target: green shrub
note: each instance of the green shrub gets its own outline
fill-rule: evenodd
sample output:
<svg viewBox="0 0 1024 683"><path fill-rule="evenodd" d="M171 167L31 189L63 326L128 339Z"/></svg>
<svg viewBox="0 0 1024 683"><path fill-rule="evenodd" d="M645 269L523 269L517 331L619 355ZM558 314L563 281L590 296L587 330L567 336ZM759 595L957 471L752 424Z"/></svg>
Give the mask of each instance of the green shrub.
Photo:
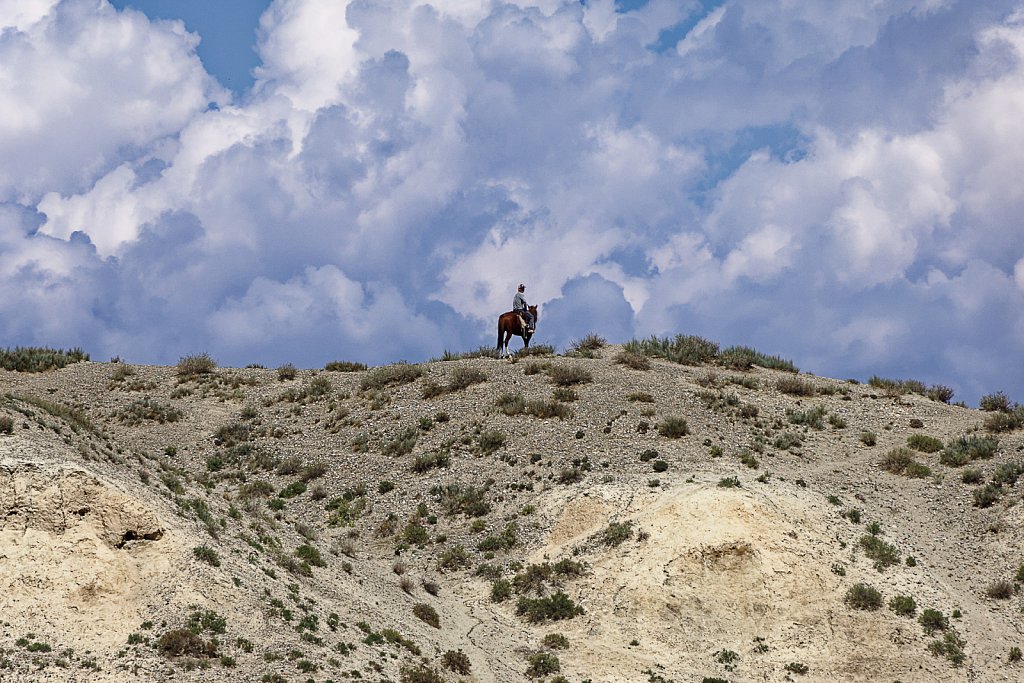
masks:
<svg viewBox="0 0 1024 683"><path fill-rule="evenodd" d="M927 634L931 634L937 631L946 631L949 627L948 618L944 616L942 612L931 608L925 608L917 619Z"/></svg>
<svg viewBox="0 0 1024 683"><path fill-rule="evenodd" d="M934 437L921 434L912 434L908 439L908 446L915 450L926 453L934 453L942 450L943 444L941 440Z"/></svg>
<svg viewBox="0 0 1024 683"><path fill-rule="evenodd" d="M409 665L403 665L400 669L400 683L445 683L444 678L435 670L424 664L419 664L415 666Z"/></svg>
<svg viewBox="0 0 1024 683"><path fill-rule="evenodd" d="M214 550L204 545L193 548L193 555L199 560L215 567L219 567L221 563L218 553Z"/></svg>
<svg viewBox="0 0 1024 683"><path fill-rule="evenodd" d="M976 484L981 483L984 479L984 475L980 469L972 468L964 469L961 476L962 482L966 484Z"/></svg>
<svg viewBox="0 0 1024 683"><path fill-rule="evenodd" d="M616 547L633 537L633 532L634 522L629 521L623 522L612 522L603 530L596 535L596 541L607 547Z"/></svg>
<svg viewBox="0 0 1024 683"><path fill-rule="evenodd" d="M657 426L658 435L674 439L680 438L689 434L689 430L687 422L684 418L676 416L666 416Z"/></svg>
<svg viewBox="0 0 1024 683"><path fill-rule="evenodd" d="M319 550L313 546L304 543L295 550L295 555L312 566L321 567L325 567L326 563L323 559Z"/></svg>
<svg viewBox="0 0 1024 683"><path fill-rule="evenodd" d="M1001 487L990 483L975 489L973 493L973 506L981 508L986 508L991 506L1000 500L1002 493Z"/></svg>
<svg viewBox="0 0 1024 683"><path fill-rule="evenodd" d="M165 657L178 657L183 656L209 658L217 657L216 644L212 641L205 641L193 632L187 629L174 629L161 635L157 642L157 648Z"/></svg>
<svg viewBox="0 0 1024 683"><path fill-rule="evenodd" d="M449 650L442 655L441 665L449 670L462 675L469 675L471 672L471 662L468 656L461 649L457 651Z"/></svg>
<svg viewBox="0 0 1024 683"><path fill-rule="evenodd" d="M627 400L631 402L650 403L655 403L654 397L650 394L646 392L632 392L626 396Z"/></svg>
<svg viewBox="0 0 1024 683"><path fill-rule="evenodd" d="M816 390L813 383L796 377L784 377L776 381L776 388L781 392L789 395L805 397L815 396Z"/></svg>
<svg viewBox="0 0 1024 683"><path fill-rule="evenodd" d="M1015 588L1013 583L1005 579L1001 579L993 582L987 587L986 592L987 596L993 599L1000 600L1006 600L1012 598L1015 592Z"/></svg>
<svg viewBox="0 0 1024 683"><path fill-rule="evenodd" d="M614 358L614 362L635 370L645 371L650 369L651 365L649 360L646 356L633 352L624 350L618 353Z"/></svg>
<svg viewBox="0 0 1024 683"><path fill-rule="evenodd" d="M179 378L187 380L200 376L214 373L217 367L217 363L206 353L187 356L180 358L177 365L177 374Z"/></svg>
<svg viewBox="0 0 1024 683"><path fill-rule="evenodd" d="M291 363L287 363L277 367L277 376L279 381L285 381L295 379L298 373L297 368Z"/></svg>
<svg viewBox="0 0 1024 683"><path fill-rule="evenodd" d="M1015 461L1011 461L998 465L991 475L991 481L998 486L1004 485L1012 487L1016 484L1019 478L1024 472L1024 463Z"/></svg>
<svg viewBox="0 0 1024 683"><path fill-rule="evenodd" d="M788 410L787 413L790 423L800 425L804 425L817 430L822 430L824 427L824 418L827 413L827 409L822 406L816 406L803 411L798 411Z"/></svg>
<svg viewBox="0 0 1024 683"><path fill-rule="evenodd" d="M347 361L333 361L327 363L324 368L325 371L336 372L355 372L367 370L367 366L363 363Z"/></svg>
<svg viewBox="0 0 1024 683"><path fill-rule="evenodd" d="M278 497L287 499L300 495L306 491L306 484L300 480L289 484L278 493Z"/></svg>
<svg viewBox="0 0 1024 683"><path fill-rule="evenodd" d="M526 402L521 393L515 393L503 392L495 402L496 408L505 415L513 416L522 414L526 412Z"/></svg>
<svg viewBox="0 0 1024 683"><path fill-rule="evenodd" d="M440 619L436 609L429 605L424 603L419 603L413 606L413 615L425 623L435 628L440 629Z"/></svg>
<svg viewBox="0 0 1024 683"><path fill-rule="evenodd" d="M873 611L881 607L883 602L881 593L872 586L862 583L857 583L849 588L844 598L844 602L851 607L855 609Z"/></svg>
<svg viewBox="0 0 1024 683"><path fill-rule="evenodd" d="M0 416L0 433L9 434L13 433L14 424L14 420L9 416L3 415L5 416Z"/></svg>
<svg viewBox="0 0 1024 683"><path fill-rule="evenodd" d="M423 369L418 365L402 363L379 367L369 371L360 384L361 391L377 390L392 386L398 386L410 383L420 378L423 374Z"/></svg>
<svg viewBox="0 0 1024 683"><path fill-rule="evenodd" d="M892 611L901 616L912 616L916 613L917 605L913 597L909 596L898 595L892 598L889 602L889 607Z"/></svg>
<svg viewBox="0 0 1024 683"><path fill-rule="evenodd" d="M555 621L573 618L584 613L583 609L579 606L567 595L563 591L559 591L550 596L539 598L520 597L517 603L516 614L522 616L530 623L538 623L546 621Z"/></svg>
<svg viewBox="0 0 1024 683"><path fill-rule="evenodd" d="M995 433L1000 433L1013 431L1024 426L1024 406L1017 405L1012 412L1000 412L994 413L987 417L984 424L986 430Z"/></svg>
<svg viewBox="0 0 1024 683"><path fill-rule="evenodd" d="M572 409L568 406L556 400L530 400L525 407L525 413L541 419L557 418L563 420L572 417Z"/></svg>
<svg viewBox="0 0 1024 683"><path fill-rule="evenodd" d="M490 597L491 601L497 603L503 602L509 599L512 594L512 583L506 579L499 578L492 582Z"/></svg>
<svg viewBox="0 0 1024 683"><path fill-rule="evenodd" d="M785 432L775 438L772 445L781 450L787 450L801 446L803 442L803 438L801 435L791 432Z"/></svg>
<svg viewBox="0 0 1024 683"><path fill-rule="evenodd" d="M922 478L927 476L931 473L930 469L914 460L912 451L904 447L900 447L890 451L880 462L880 467L886 471L894 474L903 475L914 478Z"/></svg>
<svg viewBox="0 0 1024 683"><path fill-rule="evenodd" d="M403 430L384 446L382 453L389 456L398 457L410 454L418 441L419 433L417 429L413 427L408 427Z"/></svg>
<svg viewBox="0 0 1024 683"><path fill-rule="evenodd" d="M788 663L785 667L786 672L794 673L800 675L806 675L809 671L809 667L802 663L792 663Z"/></svg>
<svg viewBox="0 0 1024 683"><path fill-rule="evenodd" d="M949 466L961 466L975 460L982 459L988 459L995 455L999 444L998 438L971 434L959 437L949 442L940 454L940 463Z"/></svg>
<svg viewBox="0 0 1024 683"><path fill-rule="evenodd" d="M145 421L157 422L161 424L169 422L177 422L182 416L182 412L170 405L164 404L148 397L134 401L126 407L114 412L113 416L129 426L137 426Z"/></svg>
<svg viewBox="0 0 1024 683"><path fill-rule="evenodd" d="M862 443L867 446L872 446L876 445L877 441L877 436L874 432L866 431L862 432L859 438Z"/></svg>
<svg viewBox="0 0 1024 683"><path fill-rule="evenodd" d="M883 571L888 567L900 564L900 555L898 549L875 535L868 534L861 537L858 543L868 558L874 561L875 568L879 571Z"/></svg>
<svg viewBox="0 0 1024 683"><path fill-rule="evenodd" d="M549 633L544 636L542 643L544 647L551 649L567 649L570 644L567 637L560 633Z"/></svg>
<svg viewBox="0 0 1024 683"><path fill-rule="evenodd" d="M435 468L445 468L450 466L450 454L444 450L427 452L415 457L412 467L412 471L421 474Z"/></svg>
<svg viewBox="0 0 1024 683"><path fill-rule="evenodd" d="M994 393L985 395L980 398L979 409L983 411L1002 412L1009 412L1012 408L1010 398L1004 393L1000 391Z"/></svg>
<svg viewBox="0 0 1024 683"><path fill-rule="evenodd" d="M485 454L493 453L499 449L505 444L506 438L505 434L496 430L488 430L481 433L478 438L478 444L481 452Z"/></svg>
<svg viewBox="0 0 1024 683"><path fill-rule="evenodd" d="M644 340L631 340L624 345L624 351L646 356L663 358L684 365L695 366L710 362L716 358L719 350L719 344L700 337L691 335L678 335L672 339L653 336Z"/></svg>
<svg viewBox="0 0 1024 683"><path fill-rule="evenodd" d="M15 349L7 348L0 349L0 368L10 371L32 373L44 372L56 369L61 369L71 364L90 360L89 354L78 348L68 350L39 347L15 347Z"/></svg>
<svg viewBox="0 0 1024 683"><path fill-rule="evenodd" d="M582 351L595 351L600 349L607 345L607 340L603 337L594 333L590 333L580 339L572 342L569 349L571 353L578 353Z"/></svg>
<svg viewBox="0 0 1024 683"><path fill-rule="evenodd" d="M543 678L552 673L556 673L560 671L560 663L557 655L547 652L539 652L531 654L526 658L529 665L526 672L526 676L530 678Z"/></svg>
<svg viewBox="0 0 1024 683"><path fill-rule="evenodd" d="M438 558L437 565L440 570L447 571L455 571L467 568L471 566L472 562L467 552L463 546L459 545L455 545L443 551Z"/></svg>
<svg viewBox="0 0 1024 683"><path fill-rule="evenodd" d="M561 387L556 387L552 393L552 398L556 401L565 403L574 402L579 399L578 393L573 389Z"/></svg>
<svg viewBox="0 0 1024 683"><path fill-rule="evenodd" d="M553 384L564 387L572 386L578 384L593 382L593 377L590 372L582 368L574 366L552 365L547 370L548 377Z"/></svg>
<svg viewBox="0 0 1024 683"><path fill-rule="evenodd" d="M1024 656L1020 647L1014 646L1010 648L1008 656L1008 662L1013 663L1020 662Z"/></svg>
<svg viewBox="0 0 1024 683"><path fill-rule="evenodd" d="M720 488L741 488L741 483L737 477L726 477L721 479L720 479L717 485Z"/></svg>
<svg viewBox="0 0 1024 683"><path fill-rule="evenodd" d="M966 656L963 650L966 644L954 630L950 629L943 632L941 640L932 641L928 646L929 652L936 656L942 656L951 662L954 666L958 666L965 661Z"/></svg>

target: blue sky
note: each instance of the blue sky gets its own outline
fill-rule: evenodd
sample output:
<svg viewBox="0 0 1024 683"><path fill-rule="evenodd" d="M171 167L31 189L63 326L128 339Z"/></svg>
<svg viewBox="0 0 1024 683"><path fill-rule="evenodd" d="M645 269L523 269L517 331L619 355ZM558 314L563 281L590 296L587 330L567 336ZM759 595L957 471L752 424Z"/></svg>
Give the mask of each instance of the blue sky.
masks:
<svg viewBox="0 0 1024 683"><path fill-rule="evenodd" d="M252 2L28 0L0 3L0 328L4 344L82 346L96 357L162 364L204 350L226 365L414 360L493 343L495 315L508 308L518 281L541 310L538 339L561 347L591 331L620 342L634 336L694 334L790 357L804 370L840 378L879 375L948 384L968 403L993 390L1024 398L1024 192L1016 180L1024 153L1024 12L1012 0L802 0L398 0L386 3L303 0Z"/></svg>

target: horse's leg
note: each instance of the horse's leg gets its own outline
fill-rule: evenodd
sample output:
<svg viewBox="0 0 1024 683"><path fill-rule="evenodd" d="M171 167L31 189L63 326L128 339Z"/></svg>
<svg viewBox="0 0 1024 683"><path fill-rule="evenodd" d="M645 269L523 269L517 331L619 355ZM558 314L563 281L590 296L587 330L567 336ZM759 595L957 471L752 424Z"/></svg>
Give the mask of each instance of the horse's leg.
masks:
<svg viewBox="0 0 1024 683"><path fill-rule="evenodd" d="M503 358L502 351L502 335L503 331L502 326L500 318L498 324L497 340L497 344L496 348L499 353L499 359Z"/></svg>

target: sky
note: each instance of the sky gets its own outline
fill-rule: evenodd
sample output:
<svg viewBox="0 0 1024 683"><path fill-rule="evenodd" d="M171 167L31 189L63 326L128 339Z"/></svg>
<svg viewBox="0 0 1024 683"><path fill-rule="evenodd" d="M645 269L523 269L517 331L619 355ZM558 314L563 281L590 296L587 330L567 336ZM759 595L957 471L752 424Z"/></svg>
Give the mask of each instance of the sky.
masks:
<svg viewBox="0 0 1024 683"><path fill-rule="evenodd" d="M636 337L693 334L790 358L805 372L864 381L873 375L948 385L968 404L995 390L1024 401L1024 281L1024 7L1011 0L396 0L285 0L214 3L187 0L0 0L0 345L81 346L96 358L171 365L184 355L207 352L223 365L321 367L326 361L414 362L495 343L496 315L509 309L518 282L541 311L535 342L564 347L591 332L618 343Z"/></svg>

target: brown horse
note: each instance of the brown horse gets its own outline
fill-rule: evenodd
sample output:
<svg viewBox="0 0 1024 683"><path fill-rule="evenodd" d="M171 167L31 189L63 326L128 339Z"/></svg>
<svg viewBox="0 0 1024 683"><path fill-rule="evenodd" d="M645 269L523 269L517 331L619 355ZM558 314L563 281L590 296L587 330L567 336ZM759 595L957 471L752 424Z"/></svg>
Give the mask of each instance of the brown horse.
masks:
<svg viewBox="0 0 1024 683"><path fill-rule="evenodd" d="M530 340L533 335L533 331L524 329L520 315L514 311L510 311L499 316L498 323L497 349L499 350L499 358L509 355L508 346L510 340L513 335L521 337L524 343L524 348L528 348ZM528 306L528 310L533 315L534 327L539 317L536 306Z"/></svg>

